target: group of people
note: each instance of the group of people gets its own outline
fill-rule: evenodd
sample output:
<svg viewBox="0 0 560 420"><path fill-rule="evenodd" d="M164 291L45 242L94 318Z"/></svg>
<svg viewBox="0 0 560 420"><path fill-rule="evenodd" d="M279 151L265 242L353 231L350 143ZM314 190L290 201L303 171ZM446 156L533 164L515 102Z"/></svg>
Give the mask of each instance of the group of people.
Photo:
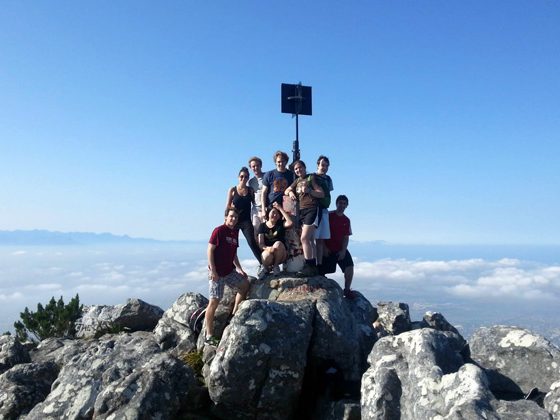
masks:
<svg viewBox="0 0 560 420"><path fill-rule="evenodd" d="M297 214L297 225L301 227L300 241L305 261L303 268L296 274L300 276L310 276L335 272L337 263L345 275L344 296L350 299L354 297L351 286L353 275L353 260L347 248L351 231L350 220L344 213L348 205L348 198L344 195L339 195L336 200L336 210L329 212L333 182L327 174L330 164L328 157L321 155L317 160L317 172L308 174L305 163L300 159L292 163L293 172L288 167L289 156L284 152L278 151L273 155L275 169L263 173L261 159L255 156L249 159L248 164L254 176L250 177L248 167L242 167L239 172L237 184L228 190L226 199L225 222L214 229L210 238L207 251L209 274L209 301L205 316L207 342L215 346L219 340L214 335L214 314L223 295L225 284L237 291L233 312L237 310L238 304L245 298L249 288L248 276L241 266L237 254L239 229L242 233L259 264L256 276L261 280L269 274L281 273L280 265L286 262L289 254L285 232L296 225L294 219Z"/></svg>

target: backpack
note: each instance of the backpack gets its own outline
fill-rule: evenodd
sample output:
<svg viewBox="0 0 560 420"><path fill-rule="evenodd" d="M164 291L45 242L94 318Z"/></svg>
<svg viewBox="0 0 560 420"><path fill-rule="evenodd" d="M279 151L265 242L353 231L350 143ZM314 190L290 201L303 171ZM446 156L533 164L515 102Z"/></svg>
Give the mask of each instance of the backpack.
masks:
<svg viewBox="0 0 560 420"><path fill-rule="evenodd" d="M312 184L312 175L315 175L316 183L320 186L324 193L324 198L317 199L319 207L322 209L328 209L331 203L331 199L330 192L329 188L326 182L323 178L319 176L311 173L308 177L308 184L311 188Z"/></svg>
<svg viewBox="0 0 560 420"><path fill-rule="evenodd" d="M201 331L203 326L206 310L206 306L204 307L200 307L193 311L189 318L188 326L195 334L199 334Z"/></svg>

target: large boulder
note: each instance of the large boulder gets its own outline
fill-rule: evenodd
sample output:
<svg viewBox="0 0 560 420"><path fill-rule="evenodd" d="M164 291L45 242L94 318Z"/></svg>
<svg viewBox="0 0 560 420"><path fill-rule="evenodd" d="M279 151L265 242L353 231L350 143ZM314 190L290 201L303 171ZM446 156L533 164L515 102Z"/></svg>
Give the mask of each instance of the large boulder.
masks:
<svg viewBox="0 0 560 420"><path fill-rule="evenodd" d="M552 416L554 420L560 420L560 380L551 385L551 389L546 395L544 399L544 406L547 410Z"/></svg>
<svg viewBox="0 0 560 420"><path fill-rule="evenodd" d="M544 393L550 391L552 384L560 378L560 350L545 338L528 330L516 327L502 326L495 326L477 329L469 341L472 360L486 370L492 391L498 395L517 396L525 395L535 388Z"/></svg>
<svg viewBox="0 0 560 420"><path fill-rule="evenodd" d="M17 364L30 362L29 354L26 348L22 346L18 339L10 335L2 335L0 338L0 374L4 372Z"/></svg>
<svg viewBox="0 0 560 420"><path fill-rule="evenodd" d="M236 315L226 329L212 362L206 379L211 399L215 404L215 414L222 418L237 419L254 418L281 419L290 418L294 413L303 383L307 357L307 352L311 339L314 310L312 302L307 301L288 303L280 303L263 300L250 300L242 303Z"/></svg>
<svg viewBox="0 0 560 420"><path fill-rule="evenodd" d="M442 332L427 328L403 333L399 335L384 337L377 342L369 356L370 367L362 378L361 413L363 419L391 419L395 418L408 419L452 418L497 418L490 403L493 397L486 384L486 378L482 370L471 364L465 364L461 355L463 344L459 336L450 332Z"/></svg>
<svg viewBox="0 0 560 420"><path fill-rule="evenodd" d="M52 362L56 363L61 368L66 362L70 360L76 355L82 353L89 344L89 342L82 340L77 340L65 338L59 338L51 337L42 341L34 348L29 351L31 360L35 363Z"/></svg>
<svg viewBox="0 0 560 420"><path fill-rule="evenodd" d="M196 380L191 369L167 353L162 353L158 344L151 333L139 332L131 334L107 335L98 340L90 340L81 353L66 361L53 385L52 390L45 400L34 407L28 415L26 419L95 418L170 418L176 415L189 400L189 394L196 386Z"/></svg>
<svg viewBox="0 0 560 420"><path fill-rule="evenodd" d="M406 331L410 331L412 327L408 305L406 303L394 302L378 302L377 307L378 316L376 323L381 330L380 333L381 336L388 335L397 335Z"/></svg>
<svg viewBox="0 0 560 420"><path fill-rule="evenodd" d="M44 400L51 390L51 385L57 377L59 370L57 365L52 362L46 362L44 363L29 363L19 364L4 373L0 377L0 418L5 419L15 419L29 412L35 405Z"/></svg>
<svg viewBox="0 0 560 420"><path fill-rule="evenodd" d="M92 338L107 332L112 332L125 331L129 332L142 331L152 331L155 327L162 316L164 312L161 308L147 303L139 299L128 299L125 304L115 305L94 305L85 307L81 318L76 321L76 338Z"/></svg>
<svg viewBox="0 0 560 420"><path fill-rule="evenodd" d="M176 352L188 352L194 350L196 346L197 333L190 328L189 323L191 316L197 309L206 307L208 303L208 299L199 293L185 293L179 297L167 311L166 310L154 330L154 335L163 350L174 348Z"/></svg>

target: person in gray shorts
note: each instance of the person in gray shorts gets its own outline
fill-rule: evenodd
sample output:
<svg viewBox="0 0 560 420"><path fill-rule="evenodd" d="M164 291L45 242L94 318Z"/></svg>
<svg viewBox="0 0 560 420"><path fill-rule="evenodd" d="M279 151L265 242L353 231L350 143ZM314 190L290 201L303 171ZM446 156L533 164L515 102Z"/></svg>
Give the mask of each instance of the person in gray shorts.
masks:
<svg viewBox="0 0 560 420"><path fill-rule="evenodd" d="M249 288L248 276L242 268L237 255L238 241L238 230L235 228L238 220L238 213L234 208L226 209L224 224L219 226L214 229L210 238L207 251L209 276L209 301L205 315L206 337L206 342L211 345L218 345L219 339L213 335L214 331L214 315L219 303L223 296L225 284L238 291L232 313L234 315L240 302L245 299Z"/></svg>

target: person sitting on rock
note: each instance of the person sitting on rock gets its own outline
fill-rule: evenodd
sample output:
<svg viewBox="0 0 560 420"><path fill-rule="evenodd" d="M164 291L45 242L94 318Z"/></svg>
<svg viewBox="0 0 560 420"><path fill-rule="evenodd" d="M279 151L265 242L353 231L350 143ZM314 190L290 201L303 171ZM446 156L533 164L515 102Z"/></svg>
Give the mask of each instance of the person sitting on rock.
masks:
<svg viewBox="0 0 560 420"><path fill-rule="evenodd" d="M303 161L299 160L294 163L294 171L298 177L286 190L284 193L294 200L299 202L299 223L302 228L301 240L305 262L304 268L296 274L308 277L318 274L316 263L315 234L315 230L318 224L318 214L319 210L318 203L318 199L324 197L324 193L321 187L320 187L314 174L307 175L306 170L306 166Z"/></svg>
<svg viewBox="0 0 560 420"><path fill-rule="evenodd" d="M238 213L236 209L232 208L226 210L224 224L215 228L212 233L209 242L207 251L209 275L209 301L205 315L206 337L206 343L213 345L218 345L219 339L213 335L214 331L214 315L219 303L223 296L225 285L237 290L234 307L232 313L235 314L239 303L245 299L249 288L248 276L242 267L237 256L238 240L238 230L235 228L238 220Z"/></svg>
<svg viewBox="0 0 560 420"><path fill-rule="evenodd" d="M336 210L329 212L330 238L325 241L325 254L323 264L321 267L321 274L334 273L336 270L336 263L339 266L344 274L345 283L344 288L344 297L351 299L355 298L355 293L351 289L354 271L354 265L352 257L347 248L349 241L349 237L352 233L350 219L344 214L349 202L347 196L343 195L339 195L336 200Z"/></svg>
<svg viewBox="0 0 560 420"><path fill-rule="evenodd" d="M258 238L259 245L262 251L262 264L266 269L259 274L259 279L265 278L266 274L272 272L275 276L281 272L279 265L285 262L287 255L287 251L285 243L285 230L291 228L293 224L291 216L275 201L267 214L266 222L259 225Z"/></svg>

